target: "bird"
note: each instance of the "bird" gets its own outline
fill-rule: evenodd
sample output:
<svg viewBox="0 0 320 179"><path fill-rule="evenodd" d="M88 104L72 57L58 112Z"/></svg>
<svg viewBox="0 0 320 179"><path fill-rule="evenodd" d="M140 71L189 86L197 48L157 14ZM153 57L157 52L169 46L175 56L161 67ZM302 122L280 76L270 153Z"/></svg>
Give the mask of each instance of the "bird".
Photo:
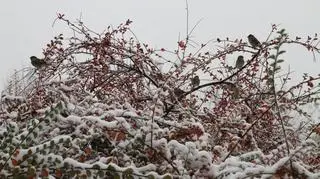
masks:
<svg viewBox="0 0 320 179"><path fill-rule="evenodd" d="M238 99L240 97L240 93L239 89L235 86L232 86L231 89L231 98L234 99Z"/></svg>
<svg viewBox="0 0 320 179"><path fill-rule="evenodd" d="M199 86L200 82L199 76L196 75L195 77L191 78L191 84L193 88Z"/></svg>
<svg viewBox="0 0 320 179"><path fill-rule="evenodd" d="M182 97L182 95L186 92L184 91L179 88L175 88L174 91L175 96L178 98Z"/></svg>
<svg viewBox="0 0 320 179"><path fill-rule="evenodd" d="M235 68L241 69L240 68L244 65L245 61L244 63L244 58L241 54L239 57L238 55L238 59L237 57Z"/></svg>
<svg viewBox="0 0 320 179"><path fill-rule="evenodd" d="M40 59L35 56L32 56L30 57L31 63L34 67L38 69L46 65L46 62L42 59Z"/></svg>
<svg viewBox="0 0 320 179"><path fill-rule="evenodd" d="M248 37L248 41L250 45L254 48L261 47L261 44L256 37L251 34L249 34Z"/></svg>

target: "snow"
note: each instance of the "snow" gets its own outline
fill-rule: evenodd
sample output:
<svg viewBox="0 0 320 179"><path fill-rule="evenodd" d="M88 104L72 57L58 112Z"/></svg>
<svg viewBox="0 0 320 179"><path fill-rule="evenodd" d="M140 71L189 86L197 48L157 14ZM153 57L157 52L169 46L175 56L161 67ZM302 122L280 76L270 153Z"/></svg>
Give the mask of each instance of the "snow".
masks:
<svg viewBox="0 0 320 179"><path fill-rule="evenodd" d="M0 123L0 163L6 167L0 169L0 177L7 177L17 169L26 174L29 166L37 170L37 177L42 178L41 169L49 170L49 178L54 178L58 168L64 169L65 178L74 170L84 176L89 170L93 176L104 173L118 175L114 177L126 178L124 176L159 178L167 177L192 179L203 178L249 178L292 177L291 169L307 178L320 178L319 159L320 136L308 114L299 114L300 103L305 103L305 96L316 101L317 87L302 92L304 96L292 99L276 94L279 99L280 111L275 108L274 97L263 76L268 75L265 68L272 59L267 57L275 52L277 41L283 37L277 33L267 45L264 53L252 48L240 39L223 40L224 45L218 44L217 51L203 52L202 47L193 55L180 46L172 54L174 58L169 60L160 58L153 53L153 49L131 38L126 40L127 25L121 24L116 29L110 28L98 36L81 23L75 24L65 19L60 15L59 19L70 25L77 35L65 41L59 37L54 39L44 50L45 60L49 62L46 67L37 70L25 88L17 96L2 92ZM240 51L247 57L252 56L247 68L232 76L233 70L228 68L226 58L233 58L233 53ZM190 85L190 78L196 74L210 75L208 85L196 91ZM229 83L235 84L241 94L238 99L233 99L230 93ZM176 88L185 90L187 95L177 99L173 93ZM317 82L320 78L307 76L301 85L310 81ZM169 66L165 72L153 65L161 63ZM75 55L88 57L84 62L78 63ZM299 85L286 93L299 93ZM298 42L297 44L311 47L309 43ZM258 68L256 74L250 75L254 68ZM187 45L183 39L178 43ZM207 84L201 77L201 84ZM281 112L281 119L275 113ZM281 126L279 120L283 121L285 126ZM296 41L286 41L290 44Z"/></svg>

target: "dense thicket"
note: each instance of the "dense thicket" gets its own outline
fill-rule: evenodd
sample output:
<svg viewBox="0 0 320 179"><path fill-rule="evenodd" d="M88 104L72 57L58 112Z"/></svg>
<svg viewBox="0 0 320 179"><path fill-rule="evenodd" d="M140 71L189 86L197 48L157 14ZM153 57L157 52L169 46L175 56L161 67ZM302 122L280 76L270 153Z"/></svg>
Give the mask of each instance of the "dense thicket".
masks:
<svg viewBox="0 0 320 179"><path fill-rule="evenodd" d="M16 76L2 94L0 124L0 174L2 178L32 178L39 177L72 178L248 178L282 178L286 176L298 178L320 178L320 127L312 117L308 108L319 101L319 76L304 75L301 80L281 68L284 52L283 45L297 44L315 54L319 52L317 35L304 39L299 37L291 38L285 31L273 26L269 38L257 46L247 43L246 36L238 39L219 39L194 47L190 37L179 41L175 50L155 49L137 40L129 29L130 20L114 29L110 27L100 34L87 28L82 22L72 23L59 14L59 19L65 22L74 31L74 36L66 38L61 34L53 39L43 50L43 57L33 58L33 67L30 74L21 79Z"/></svg>

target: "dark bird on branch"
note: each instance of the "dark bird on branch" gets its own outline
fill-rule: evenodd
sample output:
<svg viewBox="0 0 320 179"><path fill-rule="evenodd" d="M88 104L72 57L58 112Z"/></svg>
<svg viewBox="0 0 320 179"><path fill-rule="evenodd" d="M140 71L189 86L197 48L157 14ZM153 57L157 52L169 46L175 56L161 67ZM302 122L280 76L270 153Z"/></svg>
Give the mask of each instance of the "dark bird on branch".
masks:
<svg viewBox="0 0 320 179"><path fill-rule="evenodd" d="M192 88L194 88L198 86L199 86L200 82L199 76L196 76L192 78L191 81Z"/></svg>
<svg viewBox="0 0 320 179"><path fill-rule="evenodd" d="M254 48L261 47L261 44L256 37L255 37L251 34L249 34L248 37L248 41L250 45Z"/></svg>
<svg viewBox="0 0 320 179"><path fill-rule="evenodd" d="M175 96L178 98L182 97L182 95L186 92L184 91L179 88L175 88L174 91Z"/></svg>
<svg viewBox="0 0 320 179"><path fill-rule="evenodd" d="M239 57L238 55L238 59L237 57L235 68L236 68L240 69L242 66L243 68L243 66L245 62L244 63L244 58L241 54Z"/></svg>
<svg viewBox="0 0 320 179"><path fill-rule="evenodd" d="M34 67L38 69L46 65L46 62L42 59L40 59L34 56L32 56L30 57L31 63Z"/></svg>

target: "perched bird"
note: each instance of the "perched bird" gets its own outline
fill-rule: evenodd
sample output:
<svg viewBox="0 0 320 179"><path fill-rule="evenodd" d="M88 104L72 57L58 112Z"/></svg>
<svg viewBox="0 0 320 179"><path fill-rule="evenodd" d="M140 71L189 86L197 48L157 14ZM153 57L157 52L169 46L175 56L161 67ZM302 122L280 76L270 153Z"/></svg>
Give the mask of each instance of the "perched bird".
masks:
<svg viewBox="0 0 320 179"><path fill-rule="evenodd" d="M248 37L248 41L253 48L261 47L261 43L258 41L256 37L255 37L251 34L249 34Z"/></svg>
<svg viewBox="0 0 320 179"><path fill-rule="evenodd" d="M238 59L237 57L235 68L241 69L240 68L244 65L245 61L244 63L244 58L241 54L239 57L238 55Z"/></svg>
<svg viewBox="0 0 320 179"><path fill-rule="evenodd" d="M235 86L234 86L232 87L231 88L231 98L234 99L238 99L240 97L240 93L239 89Z"/></svg>
<svg viewBox="0 0 320 179"><path fill-rule="evenodd" d="M196 75L196 76L191 79L191 84L193 88L199 86L200 82L199 76Z"/></svg>
<svg viewBox="0 0 320 179"><path fill-rule="evenodd" d="M40 59L34 56L32 56L30 57L31 63L34 67L38 69L46 65L46 62L42 59Z"/></svg>
<svg viewBox="0 0 320 179"><path fill-rule="evenodd" d="M178 98L182 97L182 95L186 92L184 91L179 88L175 88L174 91L175 96Z"/></svg>
<svg viewBox="0 0 320 179"><path fill-rule="evenodd" d="M240 96L240 90L239 89L235 84L231 83L228 85L227 91L228 90L229 91L231 95L231 99L235 99L234 100L239 98Z"/></svg>

